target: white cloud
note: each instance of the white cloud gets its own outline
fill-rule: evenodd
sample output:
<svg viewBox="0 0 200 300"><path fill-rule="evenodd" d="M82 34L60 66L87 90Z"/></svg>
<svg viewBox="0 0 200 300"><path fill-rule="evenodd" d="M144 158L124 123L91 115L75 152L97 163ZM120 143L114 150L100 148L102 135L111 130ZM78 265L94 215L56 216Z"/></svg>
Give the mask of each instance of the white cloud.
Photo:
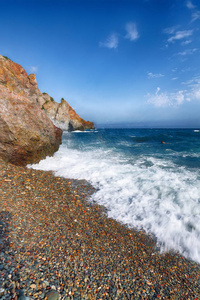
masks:
<svg viewBox="0 0 200 300"><path fill-rule="evenodd" d="M171 71L173 72L177 72L178 69L177 68L173 68Z"/></svg>
<svg viewBox="0 0 200 300"><path fill-rule="evenodd" d="M185 45L187 45L191 43L193 41L191 40L188 40L184 41L180 44L184 46Z"/></svg>
<svg viewBox="0 0 200 300"><path fill-rule="evenodd" d="M191 100L191 99L200 100L200 77L196 77L189 81L184 83L185 85L189 87L189 89L187 93L187 98Z"/></svg>
<svg viewBox="0 0 200 300"><path fill-rule="evenodd" d="M200 86L195 88L194 88L188 96L191 98L193 98L197 100L200 100Z"/></svg>
<svg viewBox="0 0 200 300"><path fill-rule="evenodd" d="M168 37L168 42L171 43L175 41L179 40L192 36L193 32L193 30L184 30L182 31L178 31L174 32L172 36L169 39Z"/></svg>
<svg viewBox="0 0 200 300"><path fill-rule="evenodd" d="M118 35L114 33L112 34L103 42L101 42L99 43L100 47L103 47L111 49L116 49L118 46L119 41L118 36Z"/></svg>
<svg viewBox="0 0 200 300"><path fill-rule="evenodd" d="M127 33L125 37L125 38L131 40L129 41L134 41L138 39L139 37L139 35L136 24L131 22L126 24L126 29Z"/></svg>
<svg viewBox="0 0 200 300"><path fill-rule="evenodd" d="M185 98L184 91L180 90L182 91L175 92L177 93L172 93L171 96L171 98L175 105L180 105L186 100Z"/></svg>
<svg viewBox="0 0 200 300"><path fill-rule="evenodd" d="M192 97L198 100L200 100L200 85L199 87L193 90L193 92Z"/></svg>
<svg viewBox="0 0 200 300"><path fill-rule="evenodd" d="M167 94L168 93L160 93L160 89L158 86L155 94L147 94L148 100L148 102L154 105L154 106L159 107L168 106L170 102L170 100Z"/></svg>
<svg viewBox="0 0 200 300"><path fill-rule="evenodd" d="M192 3L191 1L187 1L186 4L187 8L190 9L194 9L195 7Z"/></svg>
<svg viewBox="0 0 200 300"><path fill-rule="evenodd" d="M178 91L174 93L161 92L161 88L160 90L159 86L154 94L147 94L148 99L148 103L150 103L154 105L156 107L170 107L168 106L175 107L180 105L186 100L191 100L185 98L185 95L183 90Z"/></svg>
<svg viewBox="0 0 200 300"><path fill-rule="evenodd" d="M195 48L192 48L194 49L188 49L184 51L178 53L178 55L184 56L188 55L192 55L194 53L199 49Z"/></svg>
<svg viewBox="0 0 200 300"><path fill-rule="evenodd" d="M176 107L181 105L186 101L190 101L195 100L200 101L200 77L196 77L186 82L183 82L186 88L173 93L167 92L161 92L161 90L159 86L154 94L147 93L147 97L148 98L147 102L152 104L156 107ZM172 80L176 80L178 78L172 78Z"/></svg>
<svg viewBox="0 0 200 300"><path fill-rule="evenodd" d="M200 11L194 9L197 7L194 5L193 4L191 1L187 1L186 4L187 8L193 11L192 15L192 19L191 21L193 22L199 19L200 19Z"/></svg>
<svg viewBox="0 0 200 300"><path fill-rule="evenodd" d="M38 71L38 66L30 66L29 68L30 72L35 73Z"/></svg>
<svg viewBox="0 0 200 300"><path fill-rule="evenodd" d="M119 35L115 33L113 33L104 41L99 43L99 46L111 49L116 49L118 47L119 41ZM131 40L129 41L134 41L139 38L139 36L137 28L135 23L134 23L131 22L126 24L126 33L125 38Z"/></svg>
<svg viewBox="0 0 200 300"><path fill-rule="evenodd" d="M171 26L173 27L169 27L164 29L164 33L168 34L172 34L177 30L179 26Z"/></svg>
<svg viewBox="0 0 200 300"><path fill-rule="evenodd" d="M200 19L200 11L195 11L192 15L192 22L196 21L196 20Z"/></svg>
<svg viewBox="0 0 200 300"><path fill-rule="evenodd" d="M149 79L156 78L164 77L164 75L160 73L156 74L154 74L150 72L149 71L148 76Z"/></svg>

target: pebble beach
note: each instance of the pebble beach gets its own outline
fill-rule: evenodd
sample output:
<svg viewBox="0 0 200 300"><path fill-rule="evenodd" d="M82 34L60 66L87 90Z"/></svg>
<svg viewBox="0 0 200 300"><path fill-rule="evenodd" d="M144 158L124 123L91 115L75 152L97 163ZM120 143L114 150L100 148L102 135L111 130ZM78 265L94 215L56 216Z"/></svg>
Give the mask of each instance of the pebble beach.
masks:
<svg viewBox="0 0 200 300"><path fill-rule="evenodd" d="M105 208L88 201L90 195L96 191L87 181L60 178L55 176L50 172L39 171L7 164L0 159L0 299L28 300L35 299L55 300L62 299L68 300L91 299L99 300L106 299L200 299L200 265L183 257L177 253L172 252L160 254L156 246L155 239L141 231L131 229L107 217Z"/></svg>

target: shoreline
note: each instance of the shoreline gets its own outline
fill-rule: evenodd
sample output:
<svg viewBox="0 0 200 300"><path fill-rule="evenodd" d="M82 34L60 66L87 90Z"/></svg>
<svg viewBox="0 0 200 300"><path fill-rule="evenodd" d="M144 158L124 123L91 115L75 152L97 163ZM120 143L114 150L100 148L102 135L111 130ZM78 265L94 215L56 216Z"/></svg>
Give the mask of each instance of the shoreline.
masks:
<svg viewBox="0 0 200 300"><path fill-rule="evenodd" d="M131 229L106 216L104 208L96 204L92 204L86 200L96 190L85 180L67 179L53 176L52 172L40 171L12 165L0 160L1 170L0 179L0 299L69 299L154 299L200 299L200 265L183 257L176 253L169 253L161 254L157 253L155 241L142 231ZM54 298L50 298L50 291L54 291Z"/></svg>

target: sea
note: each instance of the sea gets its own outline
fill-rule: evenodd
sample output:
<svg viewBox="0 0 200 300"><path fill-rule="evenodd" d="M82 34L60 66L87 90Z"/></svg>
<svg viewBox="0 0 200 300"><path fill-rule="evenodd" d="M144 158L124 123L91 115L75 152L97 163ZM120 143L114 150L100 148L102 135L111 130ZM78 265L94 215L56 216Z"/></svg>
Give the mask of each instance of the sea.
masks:
<svg viewBox="0 0 200 300"><path fill-rule="evenodd" d="M52 170L56 176L62 176L66 178L85 179L95 187L97 191L87 200L107 207L107 215L132 228L143 230L154 237L157 242L157 247L161 252L170 251L177 251L182 255L200 264L200 129L130 129L98 129L91 131L84 131L64 132L61 146L53 157L48 157L37 164L28 167L40 170Z"/></svg>

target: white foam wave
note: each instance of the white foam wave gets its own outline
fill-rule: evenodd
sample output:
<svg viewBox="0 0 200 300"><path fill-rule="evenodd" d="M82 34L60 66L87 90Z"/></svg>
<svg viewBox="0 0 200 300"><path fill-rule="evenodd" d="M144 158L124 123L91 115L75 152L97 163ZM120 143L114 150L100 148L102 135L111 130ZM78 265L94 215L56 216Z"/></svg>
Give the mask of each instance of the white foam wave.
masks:
<svg viewBox="0 0 200 300"><path fill-rule="evenodd" d="M85 131L77 130L73 130L75 131L71 131L71 133L90 133L93 132L91 133L95 132L99 132L96 130L83 130ZM65 133L68 134L68 132Z"/></svg>
<svg viewBox="0 0 200 300"><path fill-rule="evenodd" d="M103 205L108 208L108 216L134 227L143 228L148 232L155 234L161 246L162 251L173 249L178 251L187 257L192 259L200 263L200 175L196 172L191 172L183 167L175 167L171 161L142 156L138 159L132 159L132 165L122 156L111 151L100 150L80 152L82 151L68 149L65 145L62 145L57 153L53 157L49 157L38 164L30 166L36 169L51 170L55 172L55 175L69 178L86 179L99 190L93 195L91 200Z"/></svg>

